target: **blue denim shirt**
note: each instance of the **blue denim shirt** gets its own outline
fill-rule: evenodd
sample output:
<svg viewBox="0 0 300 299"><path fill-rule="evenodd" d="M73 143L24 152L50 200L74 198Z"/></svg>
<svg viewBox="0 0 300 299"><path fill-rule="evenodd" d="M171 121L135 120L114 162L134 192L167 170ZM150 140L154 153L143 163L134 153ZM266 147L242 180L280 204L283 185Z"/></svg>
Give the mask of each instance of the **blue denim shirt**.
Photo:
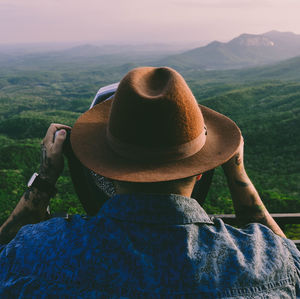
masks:
<svg viewBox="0 0 300 299"><path fill-rule="evenodd" d="M70 219L56 218L34 225L27 225L20 230L14 240L2 248L0 256L0 298L165 298L300 298L300 253L292 242L276 235L268 228L259 224L249 224L243 229L237 229L224 224L221 219L211 219L195 200L177 195L117 195L105 203L97 216L89 218L74 216Z"/></svg>

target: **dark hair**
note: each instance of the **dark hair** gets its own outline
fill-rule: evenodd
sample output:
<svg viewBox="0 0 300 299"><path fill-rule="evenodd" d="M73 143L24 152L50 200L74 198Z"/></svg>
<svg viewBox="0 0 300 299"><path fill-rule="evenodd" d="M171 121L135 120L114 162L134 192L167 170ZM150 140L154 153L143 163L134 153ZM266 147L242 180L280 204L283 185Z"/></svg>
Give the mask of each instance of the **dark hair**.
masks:
<svg viewBox="0 0 300 299"><path fill-rule="evenodd" d="M179 193L178 191L187 186L193 183L195 183L195 176L185 178L168 181L158 182L143 183L131 182L119 181L113 180L114 184L117 190L127 191L129 193Z"/></svg>

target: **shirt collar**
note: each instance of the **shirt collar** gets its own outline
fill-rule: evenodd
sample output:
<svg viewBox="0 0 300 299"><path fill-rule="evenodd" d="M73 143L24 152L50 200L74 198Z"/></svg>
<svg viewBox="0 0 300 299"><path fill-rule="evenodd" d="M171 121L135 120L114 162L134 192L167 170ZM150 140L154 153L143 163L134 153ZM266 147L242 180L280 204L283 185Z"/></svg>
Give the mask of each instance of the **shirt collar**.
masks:
<svg viewBox="0 0 300 299"><path fill-rule="evenodd" d="M162 194L119 194L114 196L105 203L99 213L109 217L131 222L161 224L181 224L198 223L213 224L213 223L202 207L198 203L195 199L189 198L174 194L170 194L166 195Z"/></svg>

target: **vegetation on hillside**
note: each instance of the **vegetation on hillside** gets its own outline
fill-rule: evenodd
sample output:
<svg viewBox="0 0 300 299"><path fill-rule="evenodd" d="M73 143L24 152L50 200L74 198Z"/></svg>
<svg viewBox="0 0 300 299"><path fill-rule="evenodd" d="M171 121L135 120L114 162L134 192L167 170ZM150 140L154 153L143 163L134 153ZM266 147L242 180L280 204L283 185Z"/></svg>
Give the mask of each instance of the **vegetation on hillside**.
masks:
<svg viewBox="0 0 300 299"><path fill-rule="evenodd" d="M300 140L299 128L300 124L300 83L298 83L298 72L293 68L296 63L285 63L264 68L237 71L207 72L195 72L187 71L183 73L199 102L231 117L241 127L245 141L245 162L247 170L267 206L271 212L300 212L300 164L299 160ZM32 65L20 63L2 67L0 71L0 224L4 221L14 207L24 191L26 183L33 172L38 170L40 142L51 122L64 123L72 126L80 114L87 110L97 90L104 85L119 81L128 70L135 66L135 62L110 66L89 59L86 64L82 61L70 65L62 63L56 68L44 61L40 68L37 64ZM226 183L221 169L217 169L205 206L208 213L232 213L233 209ZM59 193L51 201L52 212L64 211L71 213L84 213L74 192L67 167L58 182ZM289 236L300 238L300 228L294 225L289 231Z"/></svg>

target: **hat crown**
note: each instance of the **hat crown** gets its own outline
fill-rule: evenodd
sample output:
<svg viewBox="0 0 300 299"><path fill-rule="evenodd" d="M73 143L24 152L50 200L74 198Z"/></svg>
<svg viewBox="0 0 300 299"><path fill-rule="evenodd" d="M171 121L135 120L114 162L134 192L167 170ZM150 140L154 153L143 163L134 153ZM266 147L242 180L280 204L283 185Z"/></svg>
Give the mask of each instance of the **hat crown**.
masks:
<svg viewBox="0 0 300 299"><path fill-rule="evenodd" d="M165 68L143 67L134 69L127 74L122 80L116 92L109 117L108 131L114 140L144 148L161 148L172 147L188 143L199 137L204 130L204 120L200 109L191 91L182 76L174 70L169 68Z"/></svg>

